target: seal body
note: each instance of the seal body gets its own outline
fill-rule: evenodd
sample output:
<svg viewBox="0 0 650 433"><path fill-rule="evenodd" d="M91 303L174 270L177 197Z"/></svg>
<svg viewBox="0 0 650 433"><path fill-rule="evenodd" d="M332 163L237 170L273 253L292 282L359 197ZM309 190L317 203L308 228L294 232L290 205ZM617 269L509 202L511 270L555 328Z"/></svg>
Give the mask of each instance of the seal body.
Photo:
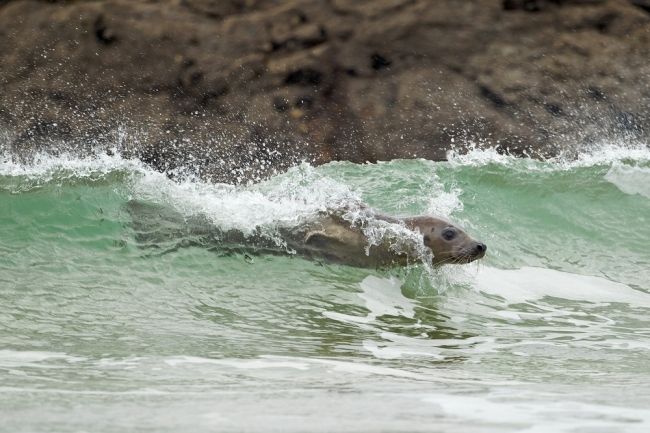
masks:
<svg viewBox="0 0 650 433"><path fill-rule="evenodd" d="M452 263L469 263L484 256L487 248L483 243L474 240L461 229L448 221L430 216L398 218L377 214L367 209L367 216L354 222L345 218L343 210L323 212L296 226L276 228L273 237L258 227L249 234L238 230L223 230L212 223L203 214L186 217L170 209L131 200L127 205L136 237L141 245L169 249L193 245L206 246L224 253L265 254L297 254L313 260L321 260L358 267L375 268L402 266L422 261L437 265Z"/></svg>
<svg viewBox="0 0 650 433"><path fill-rule="evenodd" d="M358 267L381 267L394 265L406 259L406 256L399 257L386 254L389 248L378 245L371 245L361 226L356 226L332 214L328 214L292 229L283 230L283 237L286 241L288 246L300 255L313 259L323 259L330 262L340 263Z"/></svg>
<svg viewBox="0 0 650 433"><path fill-rule="evenodd" d="M396 218L377 214L373 215L375 221L396 225L406 230L400 231L387 231L380 239L372 241L367 234L368 226L364 223L355 224L334 213L326 213L313 221L291 230L284 231L284 237L289 247L304 256L360 267L382 267L401 266L420 261L430 261L434 265L469 263L484 256L487 249L487 245L473 239L461 229L446 220L429 216L422 216L406 218Z"/></svg>

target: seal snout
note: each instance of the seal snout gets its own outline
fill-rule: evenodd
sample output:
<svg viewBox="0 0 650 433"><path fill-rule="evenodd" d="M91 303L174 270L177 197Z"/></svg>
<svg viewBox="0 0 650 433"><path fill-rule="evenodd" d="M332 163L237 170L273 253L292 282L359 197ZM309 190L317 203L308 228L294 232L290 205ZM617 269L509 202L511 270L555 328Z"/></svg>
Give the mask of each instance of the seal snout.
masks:
<svg viewBox="0 0 650 433"><path fill-rule="evenodd" d="M487 250L487 245L481 242L475 242L475 244L469 255L470 255L470 261L476 260L481 258L484 257Z"/></svg>
<svg viewBox="0 0 650 433"><path fill-rule="evenodd" d="M475 241L469 241L468 246L464 249L458 254L454 255L454 259L449 263L470 263L476 260L480 259L484 257L487 250L487 246L484 243Z"/></svg>

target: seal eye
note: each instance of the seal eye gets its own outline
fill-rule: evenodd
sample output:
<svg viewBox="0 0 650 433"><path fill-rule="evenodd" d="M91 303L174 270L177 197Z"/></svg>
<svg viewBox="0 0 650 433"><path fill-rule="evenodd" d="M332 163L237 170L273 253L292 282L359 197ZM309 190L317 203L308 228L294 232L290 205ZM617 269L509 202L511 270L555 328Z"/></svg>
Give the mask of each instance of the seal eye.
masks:
<svg viewBox="0 0 650 433"><path fill-rule="evenodd" d="M443 230L442 235L443 239L449 241L455 238L456 236L456 232L455 230L451 228L446 228L448 229Z"/></svg>

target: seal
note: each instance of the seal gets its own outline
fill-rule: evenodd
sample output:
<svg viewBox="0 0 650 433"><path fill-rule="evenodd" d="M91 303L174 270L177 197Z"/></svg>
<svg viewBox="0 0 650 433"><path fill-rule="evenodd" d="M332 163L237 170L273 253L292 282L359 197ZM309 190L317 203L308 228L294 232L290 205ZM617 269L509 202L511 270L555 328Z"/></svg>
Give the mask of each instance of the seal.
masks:
<svg viewBox="0 0 650 433"><path fill-rule="evenodd" d="M402 266L423 261L436 265L469 263L483 257L488 249L485 244L475 240L455 224L437 217L425 216L398 218L379 214L366 207L359 208L366 216L353 221L345 216L350 209L336 209L322 212L294 227L278 227L270 238L260 226L246 234L239 230L222 230L203 215L186 217L171 209L158 205L131 200L127 205L137 240L141 246L173 250L183 246L204 246L222 253L263 254L297 254L306 258L366 268L380 268Z"/></svg>
<svg viewBox="0 0 650 433"><path fill-rule="evenodd" d="M330 261L360 267L372 268L402 266L419 261L428 260L435 266L446 264L465 264L484 257L488 247L483 243L475 240L459 227L444 219L428 216L397 218L373 213L372 221L380 225L374 229L383 228L381 223L395 225L411 233L403 231L385 230L379 241L371 242L367 233L373 229L367 222L356 224L345 219L338 212L322 214L318 219L292 230L284 231L283 236L291 248L301 255L311 258L320 258Z"/></svg>

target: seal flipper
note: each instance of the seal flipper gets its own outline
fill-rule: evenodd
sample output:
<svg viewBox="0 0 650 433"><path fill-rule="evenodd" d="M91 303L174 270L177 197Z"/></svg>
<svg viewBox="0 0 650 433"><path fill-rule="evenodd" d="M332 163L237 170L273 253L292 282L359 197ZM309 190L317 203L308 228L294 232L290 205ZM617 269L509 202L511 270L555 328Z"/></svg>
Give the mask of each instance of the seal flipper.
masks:
<svg viewBox="0 0 650 433"><path fill-rule="evenodd" d="M332 262L345 262L346 252L346 245L344 241L336 231L332 232L329 230L315 230L307 233L304 238L303 243L302 253L307 256L313 258L322 258Z"/></svg>
<svg viewBox="0 0 650 433"><path fill-rule="evenodd" d="M305 244L318 249L323 249L336 244L342 245L342 242L334 236L323 231L310 231L305 235L304 242Z"/></svg>

